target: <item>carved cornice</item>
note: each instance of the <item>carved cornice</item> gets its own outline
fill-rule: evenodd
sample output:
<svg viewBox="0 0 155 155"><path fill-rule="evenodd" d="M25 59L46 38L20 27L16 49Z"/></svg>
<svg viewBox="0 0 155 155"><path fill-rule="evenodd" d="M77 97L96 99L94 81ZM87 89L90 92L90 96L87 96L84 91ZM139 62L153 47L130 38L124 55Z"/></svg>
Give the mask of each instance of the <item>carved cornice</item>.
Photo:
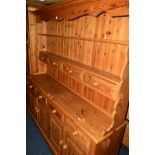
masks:
<svg viewBox="0 0 155 155"><path fill-rule="evenodd" d="M46 21L51 19L58 20L58 21L61 20L65 19L66 20L72 20L82 16L87 15L97 16L102 13L110 13L112 17L119 16L128 16L129 14L129 1L127 0L78 0L80 1L61 3L57 4L48 6L49 7L38 9L40 10L35 11L36 14L40 16L41 19Z"/></svg>

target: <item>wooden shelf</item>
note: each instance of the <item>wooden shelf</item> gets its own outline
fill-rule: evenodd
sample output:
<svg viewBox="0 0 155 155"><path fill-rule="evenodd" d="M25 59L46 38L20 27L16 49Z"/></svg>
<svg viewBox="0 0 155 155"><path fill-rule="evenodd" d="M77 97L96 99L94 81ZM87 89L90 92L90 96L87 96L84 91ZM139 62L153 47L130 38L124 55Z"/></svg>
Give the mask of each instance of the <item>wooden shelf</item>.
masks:
<svg viewBox="0 0 155 155"><path fill-rule="evenodd" d="M49 59L50 57L54 57L56 59L60 59L62 62L76 66L78 68L82 68L80 69L85 70L97 76L110 82L114 84L119 84L121 81L120 77L110 73L103 71L87 65L82 64L78 62L76 62L72 60L65 58L61 56L56 55L51 52L47 51L41 51L39 52L46 54L44 55L48 55Z"/></svg>
<svg viewBox="0 0 155 155"><path fill-rule="evenodd" d="M101 140L107 133L111 128L112 130L113 120L102 113L85 101L76 95L60 84L51 78L49 75L45 74L40 74L42 75L36 75L30 76L30 79L31 81L36 87L38 89L48 97L47 93L48 94L51 94L53 100L54 99L58 105L56 105L62 109L64 113L68 114L68 117L72 118L73 121L76 121L77 124L91 136L96 142ZM83 117L86 120L84 121L79 121L77 120L77 116ZM81 114L81 109L83 110L83 114Z"/></svg>
<svg viewBox="0 0 155 155"><path fill-rule="evenodd" d="M87 38L78 37L66 36L57 35L49 34L38 33L38 35L46 36L51 37L56 37L70 39L81 40L88 41L99 42L106 43L119 44L124 45L128 45L128 41L124 41L114 40L101 39Z"/></svg>

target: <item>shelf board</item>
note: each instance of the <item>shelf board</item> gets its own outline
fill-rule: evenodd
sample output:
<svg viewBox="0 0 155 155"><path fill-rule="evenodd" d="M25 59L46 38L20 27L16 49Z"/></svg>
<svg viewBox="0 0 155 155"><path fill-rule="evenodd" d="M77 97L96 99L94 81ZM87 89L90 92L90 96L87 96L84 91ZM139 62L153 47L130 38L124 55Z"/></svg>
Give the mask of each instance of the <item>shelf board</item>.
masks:
<svg viewBox="0 0 155 155"><path fill-rule="evenodd" d="M120 77L115 75L111 73L105 72L107 71L100 70L90 66L77 62L74 61L61 56L59 56L48 51L40 51L40 52L48 55L50 57L48 58L53 57L56 59L60 59L63 62L68 64L76 66L76 67L86 71L99 77L110 82L114 84L119 84L121 81Z"/></svg>
<svg viewBox="0 0 155 155"><path fill-rule="evenodd" d="M56 37L70 39L81 40L88 41L99 42L106 43L119 44L124 45L128 45L128 41L124 41L114 40L101 39L87 38L79 37L65 36L58 35L48 34L38 33L38 35L46 36L51 37Z"/></svg>

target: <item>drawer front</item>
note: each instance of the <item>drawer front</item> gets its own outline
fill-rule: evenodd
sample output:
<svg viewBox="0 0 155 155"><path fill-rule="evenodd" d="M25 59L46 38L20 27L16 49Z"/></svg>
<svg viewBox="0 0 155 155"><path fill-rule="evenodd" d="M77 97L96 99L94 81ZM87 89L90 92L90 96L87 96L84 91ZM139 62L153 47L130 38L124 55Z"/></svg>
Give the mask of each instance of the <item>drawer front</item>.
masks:
<svg viewBox="0 0 155 155"><path fill-rule="evenodd" d="M63 140L62 137L63 139L62 132L62 126L61 122L59 122L56 118L55 120L52 116L50 119L50 139L53 143L54 142L55 145L59 153L60 151L61 153L61 148Z"/></svg>
<svg viewBox="0 0 155 155"><path fill-rule="evenodd" d="M37 96L36 90L35 86L31 83L29 83L28 86L28 91L34 95L35 96Z"/></svg>
<svg viewBox="0 0 155 155"><path fill-rule="evenodd" d="M50 113L52 117L58 119L59 121L63 121L63 116L60 111L61 110L57 110L59 109L54 105L57 104L56 101L53 101L53 104L49 104Z"/></svg>
<svg viewBox="0 0 155 155"><path fill-rule="evenodd" d="M67 137L68 137L73 140L74 143L82 150L86 153L90 152L89 151L91 141L90 138L85 135L71 120L67 119L66 122L66 127Z"/></svg>
<svg viewBox="0 0 155 155"><path fill-rule="evenodd" d="M94 75L87 73L85 73L84 76L84 82L88 84L96 89L97 89L105 94L109 97L114 98L112 99L117 99L118 95L118 87L116 87L116 85L112 83L98 77Z"/></svg>
<svg viewBox="0 0 155 155"><path fill-rule="evenodd" d="M53 67L60 68L61 64L61 61L53 57L50 57L49 61L49 65L51 65Z"/></svg>
<svg viewBox="0 0 155 155"><path fill-rule="evenodd" d="M41 104L42 106L47 105L47 101L45 97L41 94L38 92L37 91L38 97L38 104Z"/></svg>
<svg viewBox="0 0 155 155"><path fill-rule="evenodd" d="M72 76L77 79L81 80L82 78L82 71L79 69L73 66L67 64L63 64L63 71L68 74Z"/></svg>
<svg viewBox="0 0 155 155"><path fill-rule="evenodd" d="M48 62L49 63L47 67L47 71L49 75L50 75L54 78L58 79L59 75L59 71L60 73L62 69L61 68L61 62L59 60L52 58L50 58Z"/></svg>
<svg viewBox="0 0 155 155"><path fill-rule="evenodd" d="M48 60L48 56L44 53L40 52L39 55L39 59L45 63L47 63Z"/></svg>

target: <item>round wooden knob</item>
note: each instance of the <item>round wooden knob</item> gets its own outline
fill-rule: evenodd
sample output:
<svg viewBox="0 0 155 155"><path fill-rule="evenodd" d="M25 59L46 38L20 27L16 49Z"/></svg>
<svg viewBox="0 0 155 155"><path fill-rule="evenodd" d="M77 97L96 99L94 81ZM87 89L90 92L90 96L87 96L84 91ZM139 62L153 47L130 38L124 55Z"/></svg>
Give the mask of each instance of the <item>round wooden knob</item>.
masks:
<svg viewBox="0 0 155 155"><path fill-rule="evenodd" d="M56 65L56 63L54 62L51 64Z"/></svg>
<svg viewBox="0 0 155 155"><path fill-rule="evenodd" d="M40 110L38 107L35 107L35 110L37 113L41 111Z"/></svg>
<svg viewBox="0 0 155 155"><path fill-rule="evenodd" d="M58 62L56 65L57 66L59 66Z"/></svg>
<svg viewBox="0 0 155 155"><path fill-rule="evenodd" d="M76 136L78 133L79 132L75 131L73 132L73 136Z"/></svg>
<svg viewBox="0 0 155 155"><path fill-rule="evenodd" d="M52 109L52 113L55 114L56 112L55 108L53 111Z"/></svg>
<svg viewBox="0 0 155 155"><path fill-rule="evenodd" d="M32 88L34 86L30 85L29 88Z"/></svg>
<svg viewBox="0 0 155 155"><path fill-rule="evenodd" d="M79 122L80 118L80 117L78 117L77 119Z"/></svg>
<svg viewBox="0 0 155 155"><path fill-rule="evenodd" d="M40 94L38 98L41 99L43 98Z"/></svg>
<svg viewBox="0 0 155 155"><path fill-rule="evenodd" d="M62 145L63 144L63 140L60 140L59 144Z"/></svg>
<svg viewBox="0 0 155 155"><path fill-rule="evenodd" d="M67 145L65 145L67 144L63 145L63 149L67 149Z"/></svg>
<svg viewBox="0 0 155 155"><path fill-rule="evenodd" d="M98 86L98 84L99 83L95 82L94 81L93 86Z"/></svg>
<svg viewBox="0 0 155 155"><path fill-rule="evenodd" d="M44 60L44 57L41 57L41 60Z"/></svg>
<svg viewBox="0 0 155 155"><path fill-rule="evenodd" d="M68 66L67 68L66 66L66 70L69 70Z"/></svg>
<svg viewBox="0 0 155 155"><path fill-rule="evenodd" d="M71 74L72 72L72 70L67 71Z"/></svg>

